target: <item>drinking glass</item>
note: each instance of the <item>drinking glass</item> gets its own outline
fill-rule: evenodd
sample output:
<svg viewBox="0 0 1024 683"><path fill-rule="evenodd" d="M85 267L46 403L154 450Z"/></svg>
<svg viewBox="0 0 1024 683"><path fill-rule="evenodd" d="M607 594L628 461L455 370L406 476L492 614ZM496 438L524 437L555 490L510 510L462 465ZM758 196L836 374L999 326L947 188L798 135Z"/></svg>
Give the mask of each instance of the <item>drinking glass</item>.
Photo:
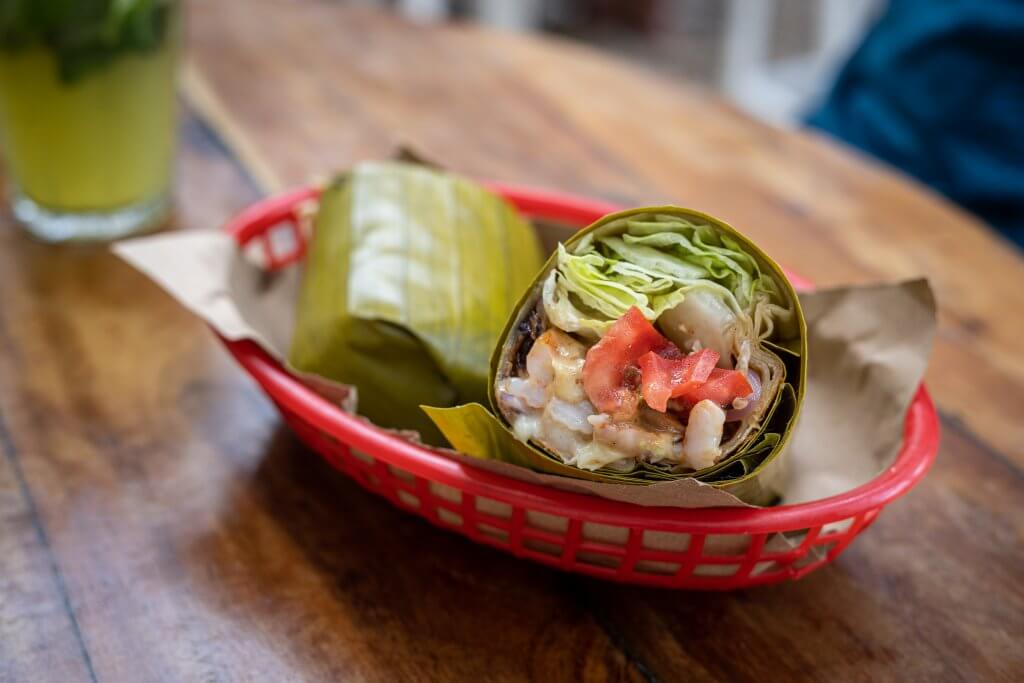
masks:
<svg viewBox="0 0 1024 683"><path fill-rule="evenodd" d="M156 226L168 215L176 135L175 70L181 35L180 2L172 0L6 0L0 22L0 132L15 217L32 233L46 241L109 240Z"/></svg>

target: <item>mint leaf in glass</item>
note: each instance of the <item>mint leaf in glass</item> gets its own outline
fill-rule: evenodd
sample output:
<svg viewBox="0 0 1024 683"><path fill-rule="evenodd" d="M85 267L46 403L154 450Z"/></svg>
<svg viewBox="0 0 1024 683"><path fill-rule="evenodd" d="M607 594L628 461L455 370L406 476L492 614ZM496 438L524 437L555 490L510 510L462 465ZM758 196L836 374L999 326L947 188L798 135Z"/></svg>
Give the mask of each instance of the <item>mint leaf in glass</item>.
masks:
<svg viewBox="0 0 1024 683"><path fill-rule="evenodd" d="M179 4L178 0L0 0L0 50L13 51L39 46L51 49L56 59L59 77L66 83L72 83L126 53L140 53L155 50L161 45L167 32L172 10Z"/></svg>

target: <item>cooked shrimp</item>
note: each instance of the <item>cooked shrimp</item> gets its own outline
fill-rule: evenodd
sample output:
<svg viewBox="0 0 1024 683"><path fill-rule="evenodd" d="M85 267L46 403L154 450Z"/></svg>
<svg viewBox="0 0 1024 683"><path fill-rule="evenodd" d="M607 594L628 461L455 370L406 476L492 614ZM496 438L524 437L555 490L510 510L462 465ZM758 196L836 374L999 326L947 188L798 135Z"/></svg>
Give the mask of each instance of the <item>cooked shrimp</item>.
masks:
<svg viewBox="0 0 1024 683"><path fill-rule="evenodd" d="M699 470L713 465L721 454L720 447L725 419L725 412L712 401L706 399L697 403L691 410L682 444L682 456L687 464L695 470Z"/></svg>
<svg viewBox="0 0 1024 683"><path fill-rule="evenodd" d="M670 461L679 462L680 452L677 446L678 432L647 430L633 422L613 422L608 415L602 414L589 418L589 423L593 425L594 441L604 444L617 451L623 456L632 456L649 462Z"/></svg>
<svg viewBox="0 0 1024 683"><path fill-rule="evenodd" d="M545 384L552 382L555 378L555 371L552 366L556 361L571 362L584 360L586 349L582 344L560 330L551 328L538 337L527 355L526 364L527 371L531 378Z"/></svg>
<svg viewBox="0 0 1024 683"><path fill-rule="evenodd" d="M562 453L575 453L590 439L593 429L588 420L594 409L588 402L577 404L566 403L557 398L552 398L544 409L536 438L548 446Z"/></svg>
<svg viewBox="0 0 1024 683"><path fill-rule="evenodd" d="M503 393L508 395L506 402L509 406L518 412L525 412L527 406L535 408L543 408L548 399L547 391L544 386L530 379L511 377L501 381L501 389Z"/></svg>
<svg viewBox="0 0 1024 683"><path fill-rule="evenodd" d="M526 362L527 377L509 377L499 384L499 399L517 413L528 412L528 408L544 408L552 393L559 399L570 402L584 401L586 397L583 391L581 374L584 361L585 347L566 334L551 328L537 339L527 355Z"/></svg>

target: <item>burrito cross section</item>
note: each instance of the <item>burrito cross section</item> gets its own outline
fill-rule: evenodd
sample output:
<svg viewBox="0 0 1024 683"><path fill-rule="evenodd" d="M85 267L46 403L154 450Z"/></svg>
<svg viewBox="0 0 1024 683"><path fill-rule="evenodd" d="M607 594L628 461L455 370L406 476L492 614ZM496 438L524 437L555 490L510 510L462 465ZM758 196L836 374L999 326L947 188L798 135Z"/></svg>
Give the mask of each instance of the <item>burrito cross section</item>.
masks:
<svg viewBox="0 0 1024 683"><path fill-rule="evenodd" d="M749 240L728 225L702 213L676 207L632 209L605 217L560 245L514 312L492 361L491 399L495 412L516 438L564 465L618 479L653 481L692 476L708 482L733 482L755 473L781 450L796 420L806 374L806 328L797 296L781 269Z"/></svg>

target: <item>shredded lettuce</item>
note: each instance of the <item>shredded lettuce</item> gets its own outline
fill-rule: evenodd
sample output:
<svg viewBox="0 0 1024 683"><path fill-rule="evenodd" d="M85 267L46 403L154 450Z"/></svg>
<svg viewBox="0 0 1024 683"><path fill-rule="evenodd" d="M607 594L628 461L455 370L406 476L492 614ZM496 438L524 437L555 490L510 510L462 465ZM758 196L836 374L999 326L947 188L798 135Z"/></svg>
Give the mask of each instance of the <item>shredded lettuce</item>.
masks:
<svg viewBox="0 0 1024 683"><path fill-rule="evenodd" d="M784 303L779 285L734 239L709 225L694 223L678 217L656 215L644 220L624 220L623 230L581 241L572 254L559 244L556 268L549 274L543 289L545 311L553 324L564 330L597 339L633 305L652 321L683 301L688 293L696 289L712 294L735 312L750 333L760 339L768 338L774 327L774 321L793 314Z"/></svg>

